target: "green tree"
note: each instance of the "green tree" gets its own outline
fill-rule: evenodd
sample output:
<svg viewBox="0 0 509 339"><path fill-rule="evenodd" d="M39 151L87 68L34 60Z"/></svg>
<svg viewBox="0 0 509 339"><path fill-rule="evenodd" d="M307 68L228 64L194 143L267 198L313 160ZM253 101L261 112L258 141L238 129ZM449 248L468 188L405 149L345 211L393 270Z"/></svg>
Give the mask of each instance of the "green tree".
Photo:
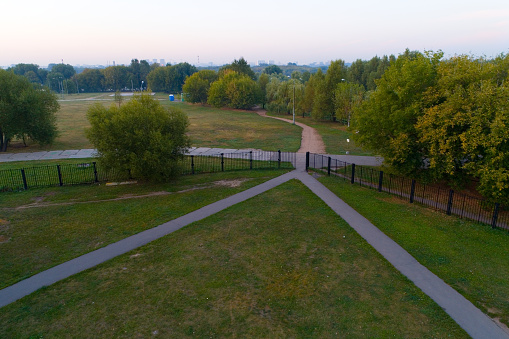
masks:
<svg viewBox="0 0 509 339"><path fill-rule="evenodd" d="M421 142L427 145L428 151L427 156L429 163L428 175L435 180L443 179L461 185L472 176L479 178L479 189L484 196L497 200L509 201L509 104L507 100L509 96L509 88L505 82L498 82L497 75L504 72L504 65L500 61L490 62L482 58L477 59L462 54L441 62L437 70L438 76L437 85L427 91L429 106L419 120L416 127L421 134Z"/></svg>
<svg viewBox="0 0 509 339"><path fill-rule="evenodd" d="M240 74L234 71L226 70L218 80L211 84L210 91L209 89L208 103L216 107L228 107L240 109L251 109L258 101L260 97L260 90L258 84L245 74Z"/></svg>
<svg viewBox="0 0 509 339"><path fill-rule="evenodd" d="M240 74L244 74L251 78L252 80L256 80L256 75L247 62L242 56L239 60L234 60L231 64L223 66L219 71L219 75L221 78L221 75L227 71L232 71L236 72Z"/></svg>
<svg viewBox="0 0 509 339"><path fill-rule="evenodd" d="M167 93L180 93L187 77L197 72L198 71L196 67L191 65L188 63L180 63L172 66L160 67L156 68L147 75L147 81L150 88L155 91L163 91Z"/></svg>
<svg viewBox="0 0 509 339"><path fill-rule="evenodd" d="M52 67L51 72L55 73L59 73L62 74L65 79L69 79L73 77L76 73L76 72L73 66L69 64L65 64L61 63L63 64L57 64Z"/></svg>
<svg viewBox="0 0 509 339"><path fill-rule="evenodd" d="M427 105L425 94L428 89L437 83L437 68L443 55L442 51L434 54L430 52L425 55L420 53L413 55L400 55L396 61L391 65L377 83L377 87L356 111L353 117L353 121L355 132L354 139L366 148L372 150L384 157L384 161L398 172L405 175L415 175L424 168L427 151L425 147L421 142L416 126L418 119L422 116Z"/></svg>
<svg viewBox="0 0 509 339"><path fill-rule="evenodd" d="M304 96L302 104L302 108L305 113L311 113L314 105L314 100L319 86L324 80L324 76L320 67L315 74L310 75L309 79L306 83Z"/></svg>
<svg viewBox="0 0 509 339"><path fill-rule="evenodd" d="M103 90L104 75L100 70L96 69L86 69L81 73L76 75L74 78L78 83L78 85L83 91L88 92L98 92Z"/></svg>
<svg viewBox="0 0 509 339"><path fill-rule="evenodd" d="M265 73L263 73L259 76L258 81L258 85L260 89L260 97L259 101L262 106L263 110L264 109L267 102L267 86L270 80L269 76Z"/></svg>
<svg viewBox="0 0 509 339"><path fill-rule="evenodd" d="M96 148L99 154L99 161L107 168L129 173L136 178L153 181L162 181L180 174L180 164L190 144L186 131L188 124L187 116L179 109L172 107L168 110L164 109L159 102L148 95L140 95L133 98L119 107L112 105L109 109L99 104L92 106L86 113L91 126L85 133Z"/></svg>
<svg viewBox="0 0 509 339"><path fill-rule="evenodd" d="M315 95L312 113L313 118L318 120L323 119L330 119L335 120L334 97L336 87L338 83L345 80L346 76L346 67L344 61L339 59L335 61L331 62L323 81L315 84Z"/></svg>
<svg viewBox="0 0 509 339"><path fill-rule="evenodd" d="M22 139L25 144L28 138L40 144L48 144L52 143L57 135L57 131L55 113L59 110L59 105L54 94L47 89L38 84L31 84L29 80L22 76L18 76L11 72L0 69L0 151L5 152L10 142L13 138Z"/></svg>
<svg viewBox="0 0 509 339"><path fill-rule="evenodd" d="M270 75L273 74L282 74L283 72L281 68L279 66L275 65L271 65L264 68L263 73Z"/></svg>
<svg viewBox="0 0 509 339"><path fill-rule="evenodd" d="M103 77L103 86L106 90L117 91L121 90L132 85L128 83L129 73L129 69L125 66L111 66L101 70Z"/></svg>
<svg viewBox="0 0 509 339"><path fill-rule="evenodd" d="M211 84L218 79L217 73L211 70L202 70L187 77L183 86L183 90L186 95L186 101L193 103L200 103L204 104L207 103L208 96L208 92Z"/></svg>
<svg viewBox="0 0 509 339"><path fill-rule="evenodd" d="M350 126L350 122L351 116L355 108L359 106L362 102L364 95L365 91L364 86L357 84L343 82L338 84L335 90L334 99L335 114L338 120L342 121L346 121L348 126Z"/></svg>

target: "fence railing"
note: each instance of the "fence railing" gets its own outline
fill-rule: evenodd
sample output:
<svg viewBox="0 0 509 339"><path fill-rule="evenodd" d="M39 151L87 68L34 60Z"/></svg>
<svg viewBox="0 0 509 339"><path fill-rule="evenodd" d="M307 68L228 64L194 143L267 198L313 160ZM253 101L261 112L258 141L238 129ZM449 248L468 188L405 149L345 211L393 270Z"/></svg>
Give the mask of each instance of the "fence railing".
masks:
<svg viewBox="0 0 509 339"><path fill-rule="evenodd" d="M130 174L105 169L95 162L88 163L41 166L17 169L0 170L0 191L24 190L32 188L85 184L108 181L120 181L130 179ZM291 169L296 162L296 154L285 152L249 151L251 152L225 153L210 155L187 155L181 163L181 174L186 175L202 173L211 173L225 171L286 168Z"/></svg>
<svg viewBox="0 0 509 339"><path fill-rule="evenodd" d="M420 183L415 180L393 175L368 167L344 162L330 157L317 154L308 154L306 158L306 167L326 173L330 176L356 184L395 195L412 203L416 202L421 204L444 212L449 215L453 214L465 218L490 225L494 228L498 227L509 230L509 213L503 205L496 203L491 203L487 200L456 192L452 190Z"/></svg>

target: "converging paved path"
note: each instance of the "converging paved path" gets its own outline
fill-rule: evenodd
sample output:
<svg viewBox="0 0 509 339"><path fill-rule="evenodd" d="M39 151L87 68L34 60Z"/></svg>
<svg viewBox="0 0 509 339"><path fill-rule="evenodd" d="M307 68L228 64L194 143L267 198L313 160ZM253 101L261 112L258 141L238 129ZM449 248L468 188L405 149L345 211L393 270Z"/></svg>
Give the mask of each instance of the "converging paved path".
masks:
<svg viewBox="0 0 509 339"><path fill-rule="evenodd" d="M304 165L305 159L305 154L298 154L297 169L242 192L211 204L176 219L137 234L49 269L4 289L0 290L0 307L7 305L39 289L78 273L158 239L194 222L205 218L236 204L274 188L294 178L299 180L321 199L353 228L390 263L437 303L470 335L474 338L509 338L509 335L492 320L456 291L418 262L406 251L343 201L318 181L306 173Z"/></svg>

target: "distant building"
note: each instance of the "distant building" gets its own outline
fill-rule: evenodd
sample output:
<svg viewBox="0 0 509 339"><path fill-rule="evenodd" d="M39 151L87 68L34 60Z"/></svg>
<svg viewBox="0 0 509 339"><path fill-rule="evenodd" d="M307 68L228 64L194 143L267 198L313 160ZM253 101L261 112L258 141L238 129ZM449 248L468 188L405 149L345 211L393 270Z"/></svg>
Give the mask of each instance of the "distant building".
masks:
<svg viewBox="0 0 509 339"><path fill-rule="evenodd" d="M165 66L166 64L165 59L160 59L160 64L161 66Z"/></svg>
<svg viewBox="0 0 509 339"><path fill-rule="evenodd" d="M267 66L267 64L265 60L258 60L257 65L260 66Z"/></svg>
<svg viewBox="0 0 509 339"><path fill-rule="evenodd" d="M275 61L273 60L269 60L269 65L275 65Z"/></svg>

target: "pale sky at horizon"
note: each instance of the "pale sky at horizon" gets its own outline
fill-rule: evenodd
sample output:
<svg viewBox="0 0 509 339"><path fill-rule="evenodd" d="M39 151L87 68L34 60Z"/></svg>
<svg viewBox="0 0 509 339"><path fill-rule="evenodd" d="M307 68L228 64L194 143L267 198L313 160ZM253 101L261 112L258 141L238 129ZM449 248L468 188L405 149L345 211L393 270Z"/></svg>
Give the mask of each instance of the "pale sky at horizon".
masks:
<svg viewBox="0 0 509 339"><path fill-rule="evenodd" d="M273 60L279 63L297 62L303 64L319 61L342 59L349 62L359 59L367 60L376 55L398 55L408 48L412 50L442 50L446 57L458 54L492 57L509 51L509 0L474 1L470 0L431 0L427 1L391 0L341 1L319 0L314 1L260 0L248 4L239 0L204 1L200 0L178 2L157 0L143 2L130 0L118 1L104 1L90 0L83 3L59 0L13 1L0 5L3 17L0 23L0 66L22 63L34 63L44 67L49 63L88 64L128 64L131 59L164 59L170 63L182 62L197 63L198 56L201 63L225 64L243 56L250 63Z"/></svg>

